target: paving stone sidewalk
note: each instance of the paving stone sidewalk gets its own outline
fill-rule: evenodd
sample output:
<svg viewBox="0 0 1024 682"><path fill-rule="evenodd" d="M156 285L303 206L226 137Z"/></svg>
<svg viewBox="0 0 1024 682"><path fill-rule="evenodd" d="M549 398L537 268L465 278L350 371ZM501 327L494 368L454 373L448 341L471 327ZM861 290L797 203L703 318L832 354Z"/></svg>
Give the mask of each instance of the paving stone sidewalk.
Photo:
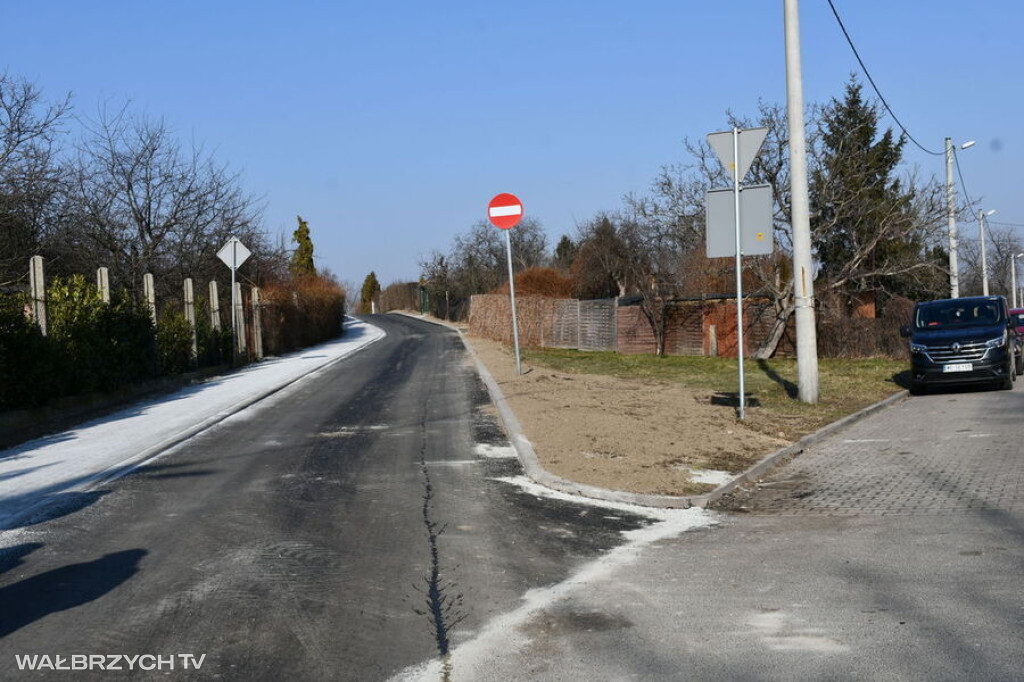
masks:
<svg viewBox="0 0 1024 682"><path fill-rule="evenodd" d="M1012 392L996 392L984 396L974 392L928 395L906 401L853 426L813 448L773 472L757 486L757 494L739 493L722 502L718 507L764 514L801 515L901 515L962 513L972 511L1023 511L1024 503L1024 390L1020 388ZM990 423L1021 423L1021 429L979 427L982 415Z"/></svg>

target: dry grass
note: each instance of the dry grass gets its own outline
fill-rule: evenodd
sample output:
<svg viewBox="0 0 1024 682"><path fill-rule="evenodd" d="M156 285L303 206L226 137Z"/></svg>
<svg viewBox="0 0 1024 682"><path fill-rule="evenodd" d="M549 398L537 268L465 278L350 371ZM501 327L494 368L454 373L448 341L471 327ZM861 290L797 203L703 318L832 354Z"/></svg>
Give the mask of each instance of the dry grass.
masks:
<svg viewBox="0 0 1024 682"><path fill-rule="evenodd" d="M790 359L775 359L766 361L746 360L744 364L747 426L772 436L795 440L845 416L877 402L903 389L907 371L905 362L883 358L865 359L819 359L819 403L811 405L798 400L797 361ZM712 404L736 406L738 402L738 365L736 359L703 357L658 357L646 355L622 355L612 352L588 352L552 350L528 350L524 356L529 362L567 373L606 375L627 379L661 382L709 391Z"/></svg>

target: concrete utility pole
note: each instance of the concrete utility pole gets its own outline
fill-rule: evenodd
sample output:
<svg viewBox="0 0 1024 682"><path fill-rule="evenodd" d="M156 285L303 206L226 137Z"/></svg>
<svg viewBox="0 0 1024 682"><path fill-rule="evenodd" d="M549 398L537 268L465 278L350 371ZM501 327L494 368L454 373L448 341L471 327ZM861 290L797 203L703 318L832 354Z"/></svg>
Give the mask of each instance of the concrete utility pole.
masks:
<svg viewBox="0 0 1024 682"><path fill-rule="evenodd" d="M953 176L954 150L952 139L948 137L945 140L946 172L946 193L949 246L950 298L959 298L958 255L958 239L956 221L955 190ZM967 149L974 145L975 141L967 141L961 145L961 149Z"/></svg>
<svg viewBox="0 0 1024 682"><path fill-rule="evenodd" d="M784 0L787 97L791 183L791 201L797 352L799 398L804 402L813 404L818 402L818 360L817 355L810 231L809 222L809 207L804 120L798 6L798 0Z"/></svg>
<svg viewBox="0 0 1024 682"><path fill-rule="evenodd" d="M945 141L946 167L946 194L949 247L949 264L950 298L959 298L958 266L958 245L955 212L955 205L953 175L953 150L951 138L947 137Z"/></svg>
<svg viewBox="0 0 1024 682"><path fill-rule="evenodd" d="M995 213L995 209L985 212L979 209L978 213L979 221L979 231L981 254L983 289L983 295L989 296L989 286L986 253L985 218Z"/></svg>
<svg viewBox="0 0 1024 682"><path fill-rule="evenodd" d="M1017 254L1012 254L1010 259L1011 267L1011 273L1010 286L1012 294L1012 307L1016 309L1018 307L1017 288L1017 280L1015 262L1018 257L1024 257L1024 252Z"/></svg>

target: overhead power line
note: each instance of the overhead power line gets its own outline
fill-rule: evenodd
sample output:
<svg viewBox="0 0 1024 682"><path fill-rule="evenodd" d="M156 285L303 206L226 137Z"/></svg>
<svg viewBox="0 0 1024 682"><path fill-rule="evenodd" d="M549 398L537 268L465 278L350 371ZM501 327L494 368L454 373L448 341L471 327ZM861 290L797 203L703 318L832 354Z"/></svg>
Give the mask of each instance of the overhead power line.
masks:
<svg viewBox="0 0 1024 682"><path fill-rule="evenodd" d="M942 156L945 152L938 152L930 150L919 143L902 123L891 108L873 79L853 42L832 0L827 0L834 16L844 36L867 79L886 110L909 140L920 149L928 154L936 156Z"/></svg>
<svg viewBox="0 0 1024 682"><path fill-rule="evenodd" d="M965 201L967 202L968 206L972 205L969 192L968 192L964 181L955 145L953 148L953 155L958 177ZM973 210L971 212L973 216Z"/></svg>

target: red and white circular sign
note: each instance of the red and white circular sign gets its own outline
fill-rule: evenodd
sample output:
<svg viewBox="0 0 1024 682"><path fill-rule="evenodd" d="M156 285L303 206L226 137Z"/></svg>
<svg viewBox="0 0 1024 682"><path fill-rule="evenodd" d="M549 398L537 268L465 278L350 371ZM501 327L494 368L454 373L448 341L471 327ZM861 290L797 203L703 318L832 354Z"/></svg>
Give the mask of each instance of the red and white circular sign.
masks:
<svg viewBox="0 0 1024 682"><path fill-rule="evenodd" d="M519 223L522 218L523 212L523 206L521 201L514 195L507 193L502 193L495 196L490 202L488 208L488 218L492 224L501 229L510 229Z"/></svg>

